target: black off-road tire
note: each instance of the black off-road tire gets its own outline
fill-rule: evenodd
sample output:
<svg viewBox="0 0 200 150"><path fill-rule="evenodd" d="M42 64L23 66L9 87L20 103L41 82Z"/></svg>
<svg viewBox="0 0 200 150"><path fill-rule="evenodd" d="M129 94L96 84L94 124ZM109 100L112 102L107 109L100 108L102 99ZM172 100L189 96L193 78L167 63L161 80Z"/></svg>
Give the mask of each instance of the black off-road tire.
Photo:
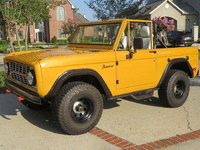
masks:
<svg viewBox="0 0 200 150"><path fill-rule="evenodd" d="M103 100L101 95L99 91L93 86L89 84L82 82L70 82L62 87L55 98L52 103L52 112L55 120L62 129L68 134L73 135L77 135L85 133L89 131L95 127L99 120L102 114L103 108Z"/></svg>
<svg viewBox="0 0 200 150"><path fill-rule="evenodd" d="M158 89L158 94L161 101L165 106L172 107L174 108L182 106L185 102L188 96L189 92L189 87L190 89L189 83L189 79L186 73L182 71L178 70L170 70L160 87L159 91Z"/></svg>
<svg viewBox="0 0 200 150"><path fill-rule="evenodd" d="M41 110L46 109L50 106L48 105L50 104L46 103L42 105L35 104L27 100L22 100L24 101L21 101L23 105L29 108L29 109L36 110Z"/></svg>

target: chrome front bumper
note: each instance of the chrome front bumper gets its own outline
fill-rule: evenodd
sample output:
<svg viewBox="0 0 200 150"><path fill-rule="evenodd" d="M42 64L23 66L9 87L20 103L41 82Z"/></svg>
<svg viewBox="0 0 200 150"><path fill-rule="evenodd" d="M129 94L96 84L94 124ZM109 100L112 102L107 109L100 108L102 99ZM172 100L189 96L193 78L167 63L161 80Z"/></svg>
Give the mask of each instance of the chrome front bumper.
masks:
<svg viewBox="0 0 200 150"><path fill-rule="evenodd" d="M5 82L5 87L9 89L12 92L18 96L22 97L31 102L37 104L42 105L42 100L40 96L39 98L39 95L21 86L20 86L17 84L11 81L6 79Z"/></svg>

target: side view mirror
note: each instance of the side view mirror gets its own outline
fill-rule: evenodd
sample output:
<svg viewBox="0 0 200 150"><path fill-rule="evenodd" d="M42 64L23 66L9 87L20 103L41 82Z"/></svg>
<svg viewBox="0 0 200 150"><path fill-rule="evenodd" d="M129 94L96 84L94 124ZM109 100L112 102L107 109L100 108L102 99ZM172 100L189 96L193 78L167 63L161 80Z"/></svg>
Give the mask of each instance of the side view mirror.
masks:
<svg viewBox="0 0 200 150"><path fill-rule="evenodd" d="M137 37L139 38L134 38L134 42L133 40L134 46L134 50L130 50L130 56L128 57L132 58L134 53L137 53L138 48L139 49L143 49L143 41L141 37Z"/></svg>
<svg viewBox="0 0 200 150"><path fill-rule="evenodd" d="M143 39L140 37L136 38L134 38L134 50L141 49L143 49Z"/></svg>

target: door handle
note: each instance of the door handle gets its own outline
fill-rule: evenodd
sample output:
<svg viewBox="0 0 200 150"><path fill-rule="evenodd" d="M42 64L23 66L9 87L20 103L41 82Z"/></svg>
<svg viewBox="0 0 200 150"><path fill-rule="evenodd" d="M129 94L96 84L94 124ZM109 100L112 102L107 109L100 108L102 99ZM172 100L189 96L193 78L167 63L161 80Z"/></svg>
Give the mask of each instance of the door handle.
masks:
<svg viewBox="0 0 200 150"><path fill-rule="evenodd" d="M156 54L158 52L154 51L149 51L149 53L153 53Z"/></svg>

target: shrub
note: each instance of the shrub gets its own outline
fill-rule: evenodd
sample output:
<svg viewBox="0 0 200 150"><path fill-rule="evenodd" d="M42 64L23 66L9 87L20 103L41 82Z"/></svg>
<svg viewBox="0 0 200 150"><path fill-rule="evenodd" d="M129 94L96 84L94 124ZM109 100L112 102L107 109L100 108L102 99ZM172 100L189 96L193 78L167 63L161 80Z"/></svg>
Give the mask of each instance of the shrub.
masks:
<svg viewBox="0 0 200 150"><path fill-rule="evenodd" d="M69 43L69 41L67 40L57 40L57 44L60 45L68 45Z"/></svg>
<svg viewBox="0 0 200 150"><path fill-rule="evenodd" d="M197 43L200 43L200 37L197 41Z"/></svg>
<svg viewBox="0 0 200 150"><path fill-rule="evenodd" d="M57 44L57 40L56 36L54 36L52 42L53 40L53 43Z"/></svg>
<svg viewBox="0 0 200 150"><path fill-rule="evenodd" d="M3 45L7 44L7 41L5 40L0 40L0 44Z"/></svg>
<svg viewBox="0 0 200 150"><path fill-rule="evenodd" d="M64 32L64 33L69 35L68 39L69 41L75 32L76 28L77 28L78 24L77 22L70 18L69 17L68 21L63 23L63 27L62 28Z"/></svg>
<svg viewBox="0 0 200 150"><path fill-rule="evenodd" d="M49 43L46 45L56 45L53 43Z"/></svg>
<svg viewBox="0 0 200 150"><path fill-rule="evenodd" d="M20 41L20 45L25 45L25 42L24 41Z"/></svg>
<svg viewBox="0 0 200 150"><path fill-rule="evenodd" d="M7 52L7 45L4 45L0 46L0 53L4 53Z"/></svg>
<svg viewBox="0 0 200 150"><path fill-rule="evenodd" d="M5 81L4 81L6 77L6 75L5 71L0 71L0 87L3 87L5 85Z"/></svg>
<svg viewBox="0 0 200 150"><path fill-rule="evenodd" d="M7 43L10 44L10 38L8 38Z"/></svg>
<svg viewBox="0 0 200 150"><path fill-rule="evenodd" d="M24 41L20 41L20 45L25 45L25 42ZM18 41L14 41L13 44L14 45L18 45Z"/></svg>
<svg viewBox="0 0 200 150"><path fill-rule="evenodd" d="M18 43L19 42L15 41L14 40L13 45L18 45Z"/></svg>
<svg viewBox="0 0 200 150"><path fill-rule="evenodd" d="M162 31L167 31L165 32L173 31L175 29L174 20L173 19L169 20L165 17L163 19L159 16L160 17L156 17L152 19L156 24L157 28L157 29L159 32Z"/></svg>

